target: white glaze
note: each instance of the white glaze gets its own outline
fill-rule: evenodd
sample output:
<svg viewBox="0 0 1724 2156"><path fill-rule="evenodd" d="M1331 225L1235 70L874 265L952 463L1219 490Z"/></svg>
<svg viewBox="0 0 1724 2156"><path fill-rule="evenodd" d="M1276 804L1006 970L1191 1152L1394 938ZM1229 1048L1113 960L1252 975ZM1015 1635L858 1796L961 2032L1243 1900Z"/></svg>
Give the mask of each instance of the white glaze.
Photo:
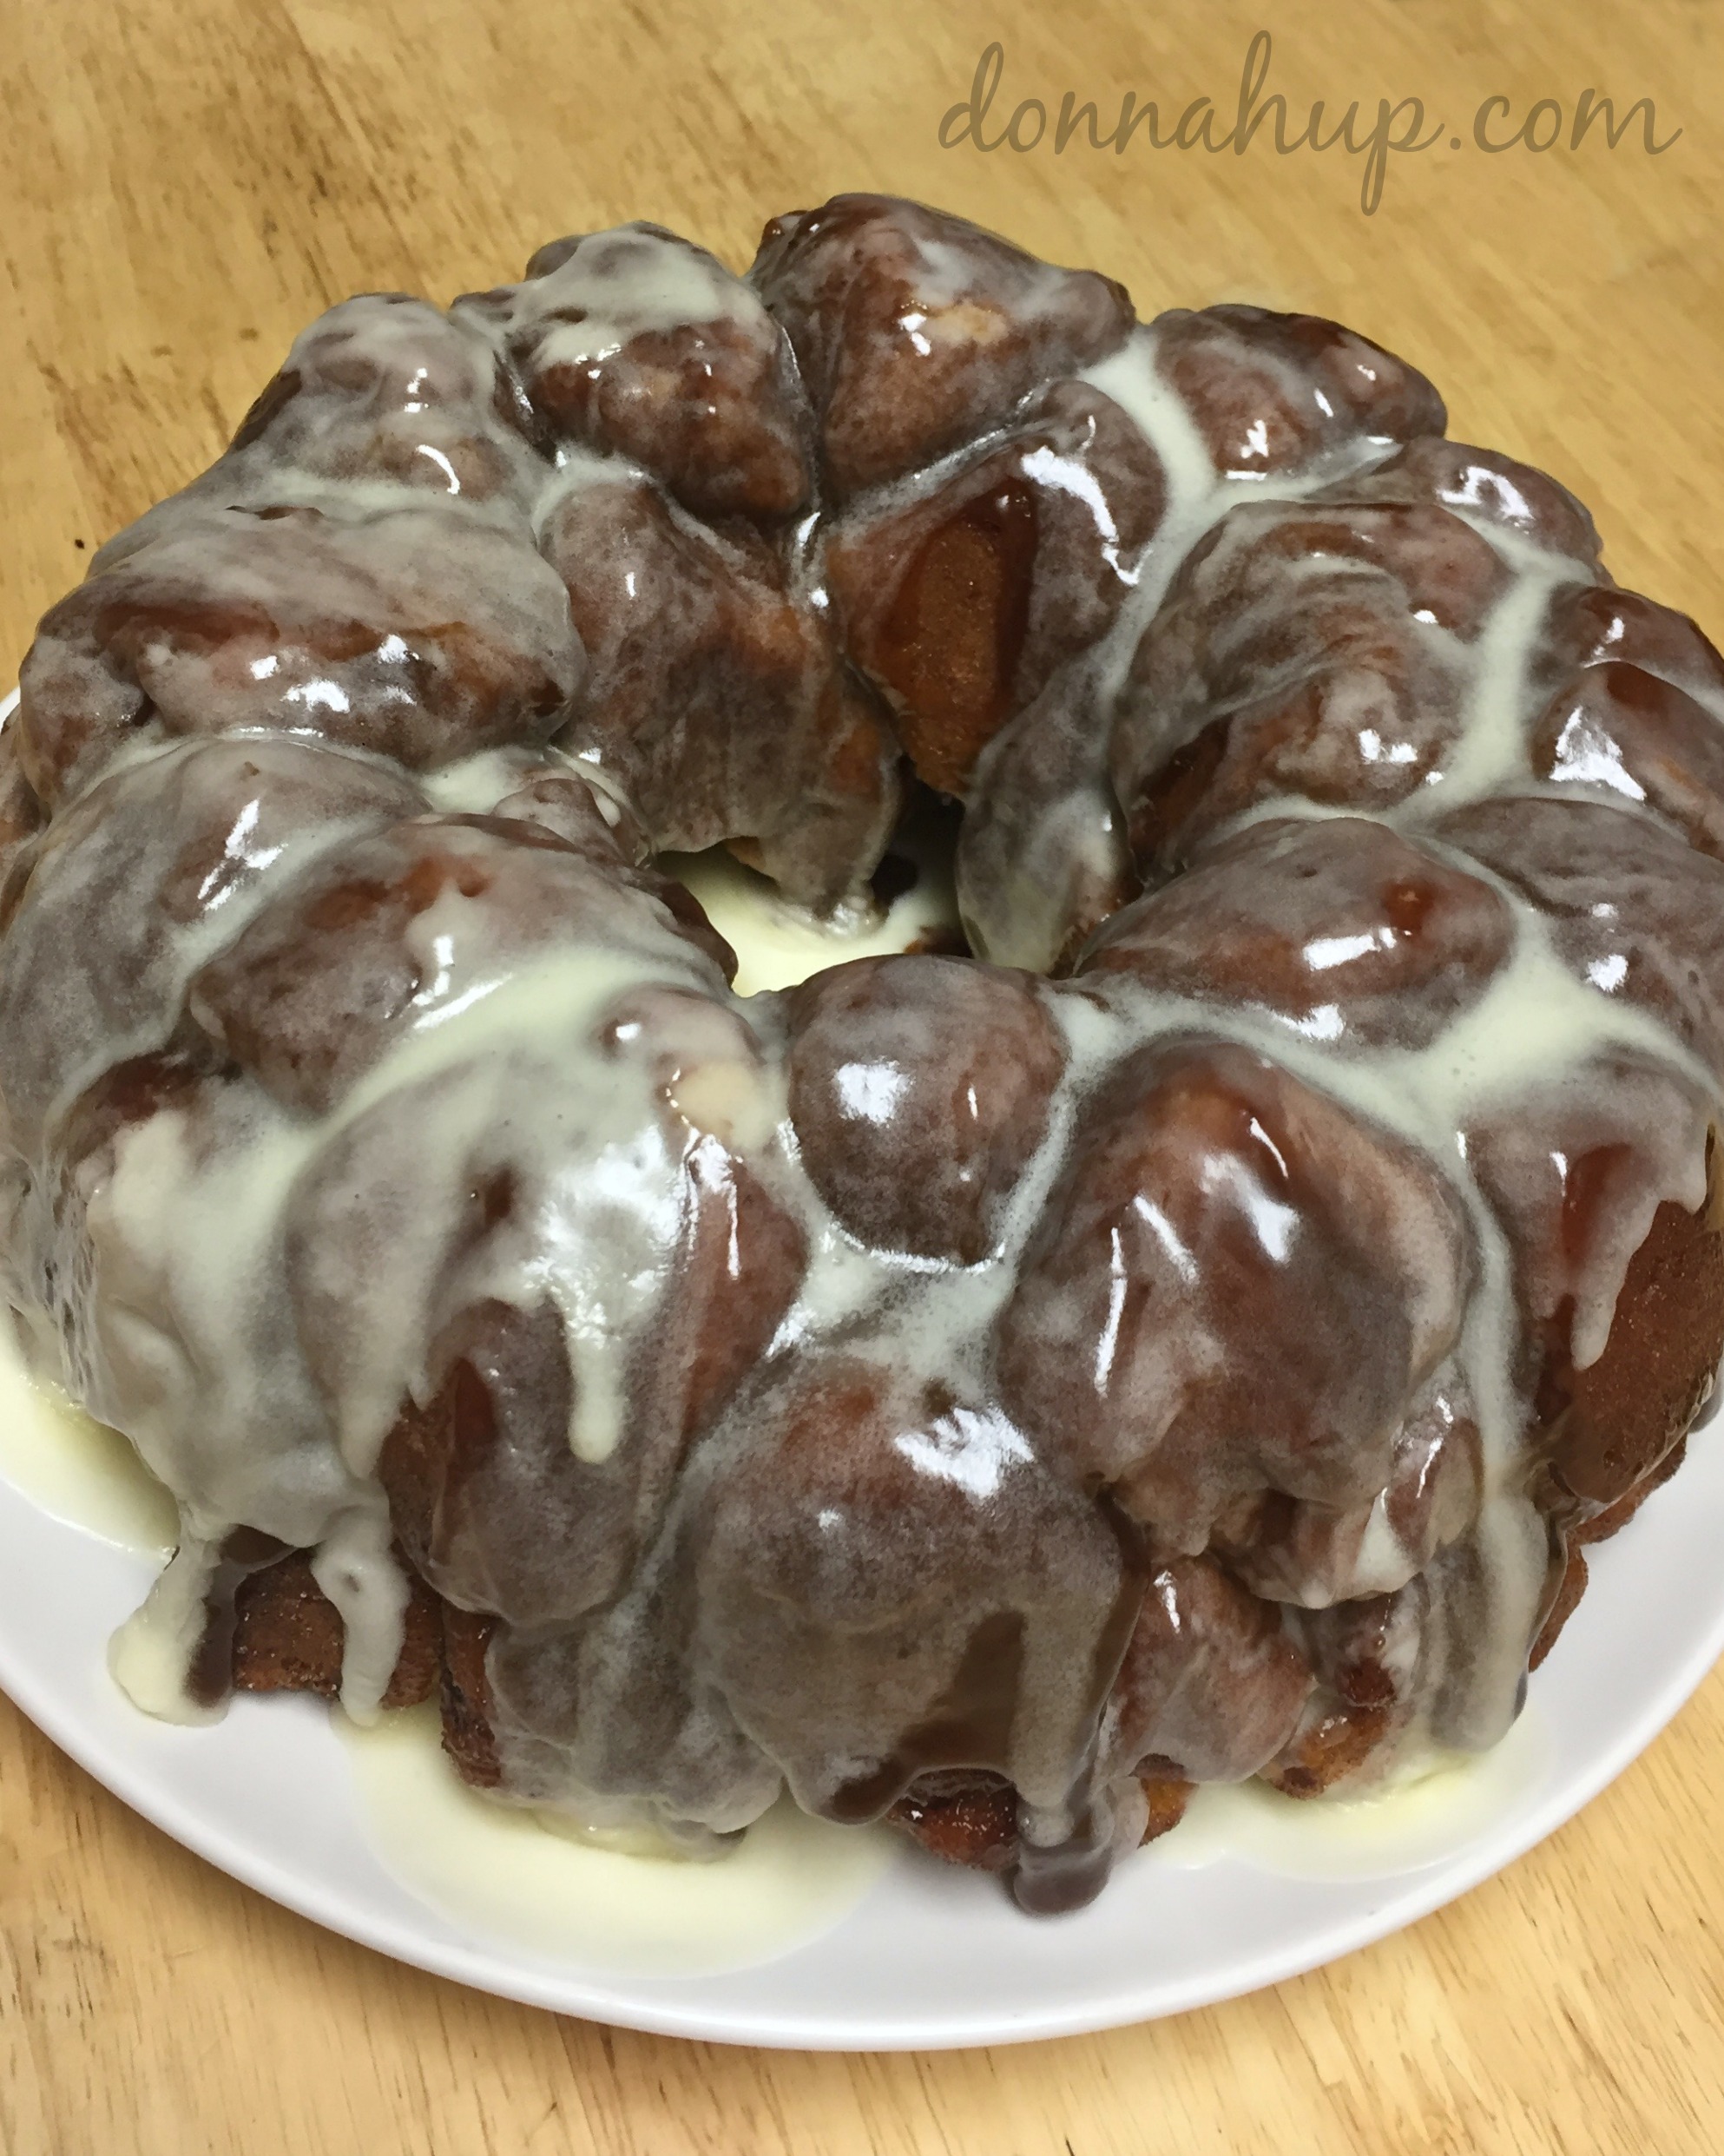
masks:
<svg viewBox="0 0 1724 2156"><path fill-rule="evenodd" d="M385 1865L411 1890L478 1937L507 1939L540 1957L621 1973L688 1976L740 1969L778 1956L824 1935L859 1904L891 1861L896 1844L886 1831L839 1828L806 1815L786 1797L714 1862L628 1852L570 1832L563 1821L488 1802L460 1784L440 1750L434 1709L392 1712L373 1729L360 1729L338 1717L372 1843Z"/></svg>
<svg viewBox="0 0 1724 2156"><path fill-rule="evenodd" d="M585 237L568 259L548 274L517 286L503 319L510 339L531 338L536 366L583 368L612 357L637 337L700 325L736 323L756 333L775 334L770 318L751 289L710 255L679 240L635 226Z"/></svg>
<svg viewBox="0 0 1724 2156"><path fill-rule="evenodd" d="M134 1445L121 1434L97 1423L54 1386L30 1379L8 1325L0 1321L0 1474L47 1515L115 1545L165 1563L179 1536L178 1512L170 1493L145 1469Z"/></svg>
<svg viewBox="0 0 1724 2156"><path fill-rule="evenodd" d="M184 1539L142 1604L117 1630L109 1643L108 1661L114 1679L136 1708L155 1719L190 1727L221 1719L223 1706L197 1699L188 1689L188 1674L206 1627L206 1598L216 1568L216 1551L209 1545Z"/></svg>
<svg viewBox="0 0 1724 2156"><path fill-rule="evenodd" d="M721 848L696 856L665 854L657 864L693 892L718 932L730 943L739 958L734 992L743 998L795 985L826 967L864 957L907 951L925 937L955 936L958 926L951 858L931 840L911 832L900 837L897 845L917 864L917 881L887 907L868 915L819 918L780 899L770 883Z"/></svg>
<svg viewBox="0 0 1724 2156"><path fill-rule="evenodd" d="M1179 1828L1151 1845L1138 1861L1185 1870L1229 1859L1260 1871L1315 1879L1391 1877L1439 1863L1477 1842L1503 1816L1544 1785L1551 1771L1550 1735L1535 1706L1523 1712L1503 1739L1481 1753L1408 1758L1400 1770L1361 1794L1303 1800L1286 1798L1260 1782L1204 1785L1195 1791Z"/></svg>

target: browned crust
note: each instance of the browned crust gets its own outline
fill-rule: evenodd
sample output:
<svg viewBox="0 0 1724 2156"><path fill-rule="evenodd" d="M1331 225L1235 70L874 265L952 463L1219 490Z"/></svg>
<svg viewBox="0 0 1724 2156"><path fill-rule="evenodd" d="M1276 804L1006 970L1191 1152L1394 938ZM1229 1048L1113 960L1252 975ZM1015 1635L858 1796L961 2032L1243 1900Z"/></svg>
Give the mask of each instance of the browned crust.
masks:
<svg viewBox="0 0 1724 2156"><path fill-rule="evenodd" d="M1557 1488L1552 1510L1581 1520L1608 1511L1646 1482L1689 1428L1709 1393L1724 1351L1724 1155L1712 1140L1708 1147L1708 1196L1693 1213L1669 1201L1657 1207L1650 1229L1629 1264L1603 1353L1586 1370L1573 1369L1568 1345L1572 1313L1566 1302L1555 1315L1536 1406ZM1576 1502L1562 1508L1563 1492ZM1583 1191L1571 1195L1583 1206Z"/></svg>
<svg viewBox="0 0 1724 2156"><path fill-rule="evenodd" d="M1172 1830L1181 1821L1196 1785L1180 1778L1142 1774L1138 1777L1148 1803L1148 1817L1141 1846Z"/></svg>
<svg viewBox="0 0 1724 2156"><path fill-rule="evenodd" d="M1724 1154L1714 1132L1708 1140L1708 1197L1692 1213L1669 1201L1658 1207L1649 1232L1629 1264L1604 1351L1588 1370L1574 1371L1566 1349L1572 1312L1565 1304L1555 1316L1536 1404L1546 1426L1549 1468L1536 1495L1553 1521L1559 1561L1552 1599L1529 1654L1530 1671L1545 1660L1586 1589L1590 1573L1583 1548L1618 1532L1683 1463L1689 1429L1709 1396L1724 1351Z"/></svg>
<svg viewBox="0 0 1724 2156"><path fill-rule="evenodd" d="M1556 1596L1529 1653L1528 1671L1536 1670L1546 1658L1585 1591L1589 1581L1589 1567L1583 1551L1578 1546L1570 1549L1558 1581Z"/></svg>
<svg viewBox="0 0 1724 2156"><path fill-rule="evenodd" d="M1391 1727L1392 1710L1383 1706L1361 1706L1343 1701L1300 1734L1293 1748L1263 1773L1262 1778L1286 1795L1300 1798L1317 1797L1359 1770Z"/></svg>
<svg viewBox="0 0 1724 2156"><path fill-rule="evenodd" d="M1572 1528L1567 1537L1567 1557L1554 1600L1529 1655L1529 1670L1536 1669L1550 1653L1589 1584L1589 1570L1583 1547L1608 1539L1629 1523L1652 1493L1674 1476L1686 1456L1687 1439L1685 1436L1641 1482L1605 1510Z"/></svg>
<svg viewBox="0 0 1724 2156"><path fill-rule="evenodd" d="M382 1704L388 1708L411 1706L438 1697L444 1747L464 1780L479 1787L497 1787L502 1776L490 1719L491 1702L484 1658L495 1620L458 1610L438 1597L408 1566L410 1593L402 1652ZM231 1681L234 1689L248 1692L307 1691L332 1699L339 1694L345 1632L340 1614L314 1580L309 1552L293 1551L251 1573L234 1589L232 1604ZM217 1644L220 1627L213 1622L209 1644Z"/></svg>
<svg viewBox="0 0 1724 2156"><path fill-rule="evenodd" d="M307 1553L294 1552L245 1578L234 1593L232 1659L232 1686L241 1692L310 1691L332 1699L339 1693L345 1630L340 1614L316 1583ZM382 1703L387 1709L418 1705L429 1699L436 1688L442 1659L437 1597L411 1573L402 1651Z"/></svg>
<svg viewBox="0 0 1724 2156"><path fill-rule="evenodd" d="M917 553L879 632L872 663L897 700L896 730L920 779L944 793L962 795L978 755L1008 714L1013 679L1027 624L1030 576L1037 542L1035 498L1023 484L1009 482L971 503L929 536Z"/></svg>
<svg viewBox="0 0 1724 2156"><path fill-rule="evenodd" d="M444 1747L464 1781L479 1788L497 1788L502 1781L502 1771L490 1720L491 1695L486 1667L486 1652L496 1620L487 1615L465 1612L445 1601L442 1606L443 1646L441 1704Z"/></svg>
<svg viewBox="0 0 1724 2156"><path fill-rule="evenodd" d="M930 1853L945 1862L994 1872L1005 1871L1012 1862L1017 1839L1016 1793L1006 1778L989 1772L958 1770L924 1774L892 1807L887 1817Z"/></svg>
<svg viewBox="0 0 1724 2156"><path fill-rule="evenodd" d="M941 1861L995 1873L1010 1870L1019 1853L1016 1791L1003 1777L980 1770L948 1770L921 1776L887 1812L888 1819ZM1142 1842L1145 1844L1180 1824L1195 1785L1173 1775L1142 1773L1138 1777L1148 1804L1148 1816Z"/></svg>

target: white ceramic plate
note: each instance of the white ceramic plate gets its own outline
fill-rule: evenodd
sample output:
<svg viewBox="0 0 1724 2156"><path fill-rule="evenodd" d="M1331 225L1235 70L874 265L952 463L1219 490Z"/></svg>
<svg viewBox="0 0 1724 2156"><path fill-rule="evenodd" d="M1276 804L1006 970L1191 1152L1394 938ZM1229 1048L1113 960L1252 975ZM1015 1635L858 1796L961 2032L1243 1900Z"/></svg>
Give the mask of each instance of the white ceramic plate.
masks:
<svg viewBox="0 0 1724 2156"><path fill-rule="evenodd" d="M1115 2026L1213 2002L1324 1963L1413 1921L1490 1876L1563 1824L1649 1744L1724 1650L1724 1573L1715 1558L1724 1514L1724 1423L1697 1443L1678 1480L1596 1559L1594 1583L1549 1664L1532 1679L1530 1713L1496 1764L1398 1817L1385 1808L1351 1824L1320 1807L1222 1800L1122 1866L1099 1903L1071 1917L1036 1922L1017 1913L997 1884L896 1847L872 1879L836 1897L844 1913L787 1952L717 1975L645 1975L610 1935L533 1948L402 1883L416 1870L362 1802L352 1756L320 1706L306 1699L240 1699L220 1726L187 1731L150 1722L127 1704L106 1673L105 1641L148 1587L153 1561L46 1512L0 1470L0 1685L49 1736L122 1799L214 1864L314 1921L405 1962L507 1997L611 2023L706 2039L800 2048L921 2048L1020 2041Z"/></svg>

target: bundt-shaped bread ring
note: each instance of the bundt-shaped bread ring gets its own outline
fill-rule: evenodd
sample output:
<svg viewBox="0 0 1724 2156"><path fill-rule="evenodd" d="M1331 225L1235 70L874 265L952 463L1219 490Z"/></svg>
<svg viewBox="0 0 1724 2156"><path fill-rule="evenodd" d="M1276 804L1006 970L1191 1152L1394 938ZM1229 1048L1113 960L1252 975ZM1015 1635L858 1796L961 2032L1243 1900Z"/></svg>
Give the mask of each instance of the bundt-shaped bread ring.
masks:
<svg viewBox="0 0 1724 2156"><path fill-rule="evenodd" d="M0 750L0 1282L32 1358L134 1443L181 1504L181 1548L113 1653L121 1683L158 1714L214 1714L231 1686L337 1692L358 1716L440 1690L451 1756L494 1796L701 1846L747 1827L782 1791L834 1820L897 1819L937 1854L1008 1874L1031 1910L1083 1900L1120 1850L1175 1824L1195 1784L1260 1775L1293 1795L1357 1785L1501 1737L1608 1535L1678 1463L1724 1349L1724 663L1693 624L1609 582L1589 515L1553 479L1445 437L1444 405L1421 375L1337 324L1229 306L1137 321L1124 290L918 205L859 194L774 220L747 275L651 224L553 242L518 282L440 308L396 294L350 299L305 332L216 465L108 544L41 626ZM839 933L874 916L871 884L907 800L951 801L966 954L872 956L740 997L734 955L659 856L724 845Z"/></svg>

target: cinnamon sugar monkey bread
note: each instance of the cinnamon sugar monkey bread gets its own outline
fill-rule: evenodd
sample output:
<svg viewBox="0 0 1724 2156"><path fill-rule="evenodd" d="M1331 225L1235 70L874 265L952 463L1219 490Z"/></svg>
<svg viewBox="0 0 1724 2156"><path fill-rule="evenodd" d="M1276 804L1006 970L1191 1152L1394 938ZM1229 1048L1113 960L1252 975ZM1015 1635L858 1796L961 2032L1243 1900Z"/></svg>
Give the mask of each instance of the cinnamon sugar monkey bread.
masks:
<svg viewBox="0 0 1724 2156"><path fill-rule="evenodd" d="M107 544L40 628L0 749L0 1285L34 1365L128 1438L180 1503L179 1550L112 1650L117 1679L151 1712L211 1715L234 1686L337 1691L354 1716L438 1692L460 1771L501 1798L712 1848L780 1795L840 1822L892 1817L940 1853L1006 1873L1027 1909L1075 1905L1201 1781L1260 1776L1295 1795L1357 1785L1499 1738L1586 1576L1583 1553L1675 1468L1724 1348L1724 1244L1713 1145L1724 1056L1724 664L1694 624L1611 582L1588 512L1550 477L1447 437L1438 392L1405 363L1330 321L1227 305L1137 321L1126 291L917 205L857 194L773 220L748 273L648 223L552 243L517 283L439 307L395 293L347 300L305 331L216 464ZM733 952L660 857L723 845L810 916L865 922L900 818L931 792L952 804L961 941L831 965L789 989L738 996Z"/></svg>

